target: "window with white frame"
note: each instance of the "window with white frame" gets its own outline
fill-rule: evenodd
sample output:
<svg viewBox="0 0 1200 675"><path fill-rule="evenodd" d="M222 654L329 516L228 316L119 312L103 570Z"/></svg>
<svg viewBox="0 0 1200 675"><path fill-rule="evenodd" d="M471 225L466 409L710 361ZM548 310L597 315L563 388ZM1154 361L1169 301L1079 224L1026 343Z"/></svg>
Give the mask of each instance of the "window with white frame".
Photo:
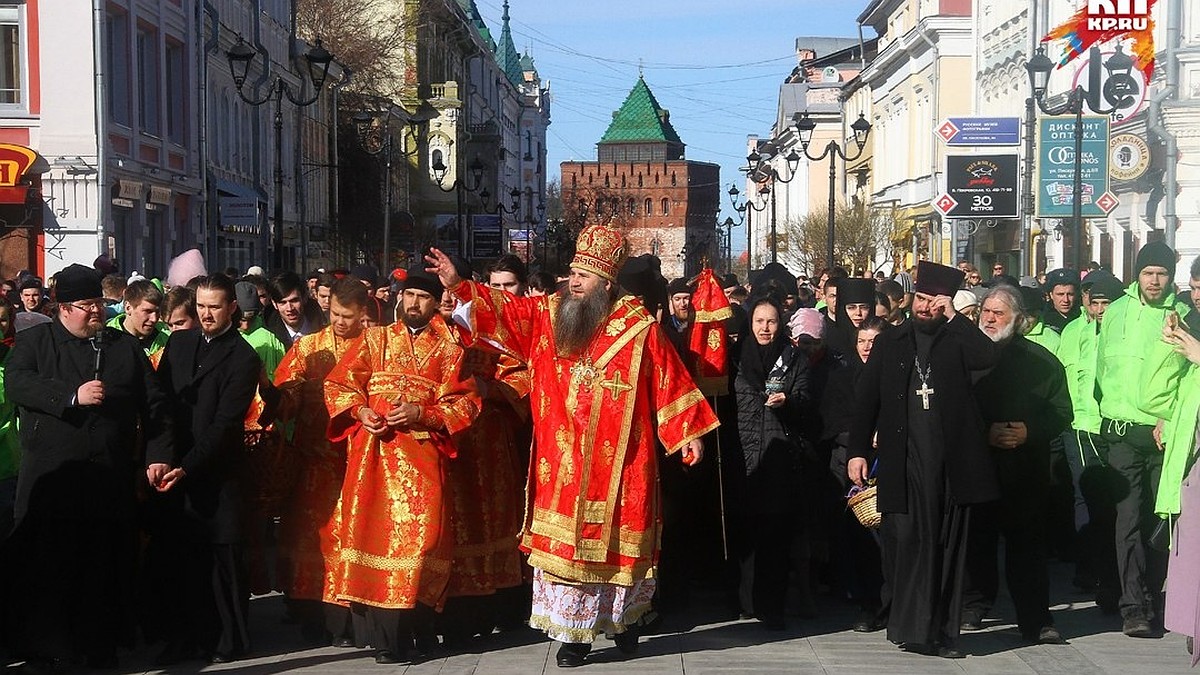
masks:
<svg viewBox="0 0 1200 675"><path fill-rule="evenodd" d="M20 7L12 5L0 5L0 106L21 106L25 105L24 86L24 48L22 32L22 11Z"/></svg>

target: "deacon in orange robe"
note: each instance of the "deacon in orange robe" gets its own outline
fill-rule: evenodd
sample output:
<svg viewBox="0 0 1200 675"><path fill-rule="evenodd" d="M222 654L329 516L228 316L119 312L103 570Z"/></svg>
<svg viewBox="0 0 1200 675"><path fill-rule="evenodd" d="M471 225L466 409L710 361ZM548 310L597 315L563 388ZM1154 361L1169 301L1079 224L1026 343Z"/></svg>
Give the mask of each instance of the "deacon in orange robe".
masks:
<svg viewBox="0 0 1200 675"><path fill-rule="evenodd" d="M532 382L531 398L535 439L527 490L529 498L521 542L535 571L531 624L562 644L556 656L560 666L582 665L598 633L613 634L622 653L637 650L636 626L649 609L658 554L660 507L655 454L655 434L669 453L682 450L683 462L694 463L701 457L701 436L717 427L718 421L655 321L637 300L621 294L615 280L628 246L619 231L595 225L580 232L567 294L522 299L460 279L448 257L434 249L427 260L444 284L470 305L470 324L476 344L492 346L529 365Z"/></svg>
<svg viewBox="0 0 1200 675"><path fill-rule="evenodd" d="M275 372L275 385L281 395L280 422L294 425L292 440L287 448L286 461L294 465L297 476L292 490L284 498L281 511L279 573L281 588L291 602L292 611L302 620L301 632L312 641L331 632L334 646L347 647L355 645L350 613L346 603L338 603L334 591L334 578L341 557L335 533L338 523L336 510L346 469L346 440L332 442L328 438L329 415L325 404L324 381L363 330L362 319L368 299L366 286L352 276L333 282L330 291L329 325L316 333L300 337L287 352Z"/></svg>
<svg viewBox="0 0 1200 675"><path fill-rule="evenodd" d="M449 527L448 497L444 488L446 465L456 453L450 436L467 428L478 413L478 402L470 383L459 378L464 354L452 330L436 312L443 290L438 280L419 267L409 271L400 301L400 320L390 326L367 329L329 374L325 384L330 440L347 439L347 467L337 514L340 563L333 580L335 598L361 607L369 625L377 663L399 663L407 658L415 631L418 651L431 649L432 610L445 602L454 539Z"/></svg>
<svg viewBox="0 0 1200 675"><path fill-rule="evenodd" d="M455 545L448 601L442 623L447 644L477 634L490 634L494 628L522 624L527 616L529 602L518 536L521 530L525 475L528 464L530 417L528 398L530 383L528 368L512 356L470 344L470 332L456 325L465 347L464 376L473 376L481 398L481 414L468 429L453 438L459 454L449 465L447 480L452 496ZM523 295L523 263L505 255L492 269L492 282L496 281L496 267L516 267L517 295ZM442 301L442 316L448 320L457 303L453 296Z"/></svg>

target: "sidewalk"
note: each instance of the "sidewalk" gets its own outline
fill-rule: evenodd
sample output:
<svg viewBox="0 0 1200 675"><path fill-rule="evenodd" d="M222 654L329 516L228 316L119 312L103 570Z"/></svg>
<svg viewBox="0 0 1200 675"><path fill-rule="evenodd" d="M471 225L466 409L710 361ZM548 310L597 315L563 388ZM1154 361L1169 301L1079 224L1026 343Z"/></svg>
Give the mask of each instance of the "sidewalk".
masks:
<svg viewBox="0 0 1200 675"><path fill-rule="evenodd" d="M712 611L702 608L666 619L662 634L645 638L635 659L625 661L609 640L598 640L586 666L574 671L581 674L636 673L640 675L721 673L782 673L805 675L917 674L962 673L1008 675L1031 673L1050 675L1130 674L1148 672L1158 675L1192 674L1182 635L1169 634L1161 639L1132 639L1119 633L1119 617L1103 615L1090 599L1064 589L1059 573L1053 615L1068 646L1022 646L1015 626L1006 620L1013 615L1009 606L1003 605L995 612L1002 619L985 624L984 632L964 634L960 645L969 656L960 660L947 660L904 653L887 641L884 633L858 634L847 629L855 614L852 608L825 596L820 619L790 621L787 632L767 632L755 621L718 621ZM282 622L283 604L279 595L254 599L251 610L257 657L221 666L173 667L170 673L225 672L249 675L273 675L281 673L345 673L526 675L561 672L554 663L554 646L532 631L496 635L473 642L470 652L443 656L415 666L376 666L369 650L323 648L299 650L296 628ZM153 651L124 657L122 673L149 672Z"/></svg>

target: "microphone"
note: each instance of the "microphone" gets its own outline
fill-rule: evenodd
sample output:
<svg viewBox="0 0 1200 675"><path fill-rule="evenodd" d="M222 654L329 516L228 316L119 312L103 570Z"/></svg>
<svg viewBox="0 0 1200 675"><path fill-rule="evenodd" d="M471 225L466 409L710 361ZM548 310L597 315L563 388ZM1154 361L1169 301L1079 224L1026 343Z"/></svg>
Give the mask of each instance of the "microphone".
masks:
<svg viewBox="0 0 1200 675"><path fill-rule="evenodd" d="M91 343L92 347L95 352L94 369L94 380L99 380L100 376L102 361L102 352L104 341L104 329L102 326L95 336L91 338Z"/></svg>

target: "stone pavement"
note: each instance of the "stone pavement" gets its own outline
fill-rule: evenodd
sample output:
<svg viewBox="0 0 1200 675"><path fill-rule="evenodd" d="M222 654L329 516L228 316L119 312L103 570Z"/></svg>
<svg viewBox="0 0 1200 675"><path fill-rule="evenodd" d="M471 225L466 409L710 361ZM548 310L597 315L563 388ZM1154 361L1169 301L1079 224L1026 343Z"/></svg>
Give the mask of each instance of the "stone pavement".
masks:
<svg viewBox="0 0 1200 675"><path fill-rule="evenodd" d="M1131 639L1120 634L1118 617L1103 615L1090 599L1067 588L1065 565L1054 565L1055 591L1053 614L1068 646L1023 646L1011 621L1012 608L1004 603L982 633L965 634L961 644L968 658L953 661L904 653L886 641L884 633L858 634L847 629L855 614L852 608L827 596L820 598L821 618L805 620L793 619L784 633L765 631L757 622L721 620L714 598L697 599L691 612L666 618L661 634L645 638L635 659L624 661L610 641L598 640L587 665L574 671L579 674L634 673L641 675L767 673L852 675L922 673L1085 675L1151 673L1161 675L1192 673L1182 636L1170 634L1161 639ZM443 656L415 666L376 666L369 651L328 647L300 650L295 626L284 624L281 598L272 596L254 599L251 610L256 648L255 658L221 666L172 667L171 673L224 672L251 675L306 673L353 673L523 675L560 672L554 663L554 646L532 632L499 634L475 641L466 652ZM123 673L159 672L147 669L154 652L148 649L122 656Z"/></svg>

